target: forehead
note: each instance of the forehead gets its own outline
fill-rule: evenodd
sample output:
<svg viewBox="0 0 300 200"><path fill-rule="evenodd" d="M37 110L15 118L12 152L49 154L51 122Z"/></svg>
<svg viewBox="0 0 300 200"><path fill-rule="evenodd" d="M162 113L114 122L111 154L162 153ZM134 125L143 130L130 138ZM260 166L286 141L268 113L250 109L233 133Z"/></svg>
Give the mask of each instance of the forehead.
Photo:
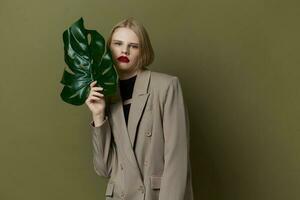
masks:
<svg viewBox="0 0 300 200"><path fill-rule="evenodd" d="M112 40L118 40L132 42L138 43L139 40L136 34L135 33L135 32L130 29L126 27L119 27L121 28L117 28L114 32L112 36Z"/></svg>

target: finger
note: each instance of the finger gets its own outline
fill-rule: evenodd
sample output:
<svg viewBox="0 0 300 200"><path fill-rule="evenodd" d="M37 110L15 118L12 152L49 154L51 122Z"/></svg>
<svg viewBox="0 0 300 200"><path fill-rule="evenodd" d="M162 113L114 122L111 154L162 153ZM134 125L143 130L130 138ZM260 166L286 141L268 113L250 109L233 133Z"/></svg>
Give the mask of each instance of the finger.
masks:
<svg viewBox="0 0 300 200"><path fill-rule="evenodd" d="M101 93L97 92L93 92L92 95L93 96L103 97L105 96Z"/></svg>
<svg viewBox="0 0 300 200"><path fill-rule="evenodd" d="M94 81L90 84L90 87L94 87L92 86L96 85L97 80L96 82L96 80Z"/></svg>
<svg viewBox="0 0 300 200"><path fill-rule="evenodd" d="M102 92L102 89L94 89L92 88L90 92L91 94L98 93L102 94L103 90Z"/></svg>
<svg viewBox="0 0 300 200"><path fill-rule="evenodd" d="M98 97L93 96L88 99L91 101L98 101L102 100Z"/></svg>
<svg viewBox="0 0 300 200"><path fill-rule="evenodd" d="M92 90L95 91L102 91L104 89L101 87L93 87Z"/></svg>

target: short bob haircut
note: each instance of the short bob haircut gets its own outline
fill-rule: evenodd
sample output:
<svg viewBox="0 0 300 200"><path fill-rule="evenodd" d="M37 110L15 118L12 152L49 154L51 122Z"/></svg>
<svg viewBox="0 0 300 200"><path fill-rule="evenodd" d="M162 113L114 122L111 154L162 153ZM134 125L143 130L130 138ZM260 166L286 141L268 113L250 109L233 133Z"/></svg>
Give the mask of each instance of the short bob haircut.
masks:
<svg viewBox="0 0 300 200"><path fill-rule="evenodd" d="M147 32L143 25L141 24L136 20L132 17L128 17L130 18L125 19L118 23L113 27L107 40L107 44L106 45L109 50L113 34L116 29L122 27L130 28L137 36L139 40L140 55L138 61L138 67L140 68L144 68L152 63L154 59L154 52Z"/></svg>

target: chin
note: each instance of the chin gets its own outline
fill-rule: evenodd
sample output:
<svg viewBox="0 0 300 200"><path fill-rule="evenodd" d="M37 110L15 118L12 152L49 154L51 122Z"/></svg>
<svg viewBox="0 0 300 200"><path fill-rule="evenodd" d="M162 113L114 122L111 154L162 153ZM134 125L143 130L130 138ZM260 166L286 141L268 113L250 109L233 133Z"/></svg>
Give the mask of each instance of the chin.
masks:
<svg viewBox="0 0 300 200"><path fill-rule="evenodd" d="M118 69L122 71L126 71L131 69L134 67L130 65L132 64L126 63L119 63L117 67Z"/></svg>
<svg viewBox="0 0 300 200"><path fill-rule="evenodd" d="M121 69L127 69L131 68L130 64L129 66L128 63L120 63L122 64L118 64L118 68Z"/></svg>

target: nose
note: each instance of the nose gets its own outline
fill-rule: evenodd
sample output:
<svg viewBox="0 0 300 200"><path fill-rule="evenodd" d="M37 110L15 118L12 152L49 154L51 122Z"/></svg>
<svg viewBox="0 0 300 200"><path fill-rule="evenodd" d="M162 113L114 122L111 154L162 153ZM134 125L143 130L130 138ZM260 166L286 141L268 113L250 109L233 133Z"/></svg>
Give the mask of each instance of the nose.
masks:
<svg viewBox="0 0 300 200"><path fill-rule="evenodd" d="M127 55L128 53L129 55L129 51L127 47L124 47L121 51L121 53L123 53Z"/></svg>

